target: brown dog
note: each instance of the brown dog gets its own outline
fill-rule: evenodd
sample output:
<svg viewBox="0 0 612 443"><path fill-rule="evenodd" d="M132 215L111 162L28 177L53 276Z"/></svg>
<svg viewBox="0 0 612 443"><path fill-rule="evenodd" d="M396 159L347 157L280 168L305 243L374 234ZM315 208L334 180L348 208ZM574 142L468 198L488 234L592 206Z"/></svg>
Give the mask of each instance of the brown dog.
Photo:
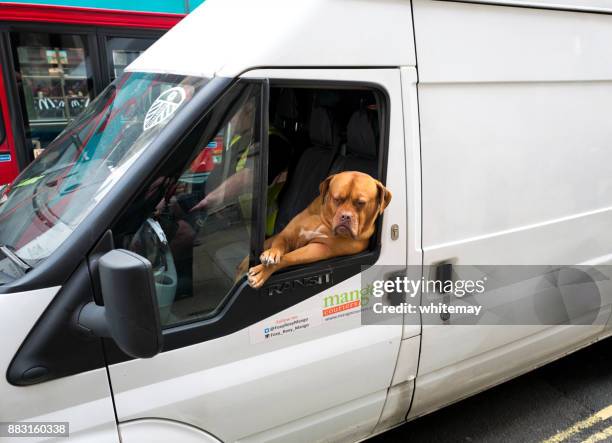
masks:
<svg viewBox="0 0 612 443"><path fill-rule="evenodd" d="M356 254L363 251L368 247L369 239L374 233L376 220L390 202L392 195L379 181L364 173L352 171L335 174L325 179L320 185L320 195L304 210L292 219L280 233L266 240L263 252L260 257L261 264L250 268L248 272L248 284L255 288L260 288L274 272L289 266L314 262L334 257Z"/></svg>

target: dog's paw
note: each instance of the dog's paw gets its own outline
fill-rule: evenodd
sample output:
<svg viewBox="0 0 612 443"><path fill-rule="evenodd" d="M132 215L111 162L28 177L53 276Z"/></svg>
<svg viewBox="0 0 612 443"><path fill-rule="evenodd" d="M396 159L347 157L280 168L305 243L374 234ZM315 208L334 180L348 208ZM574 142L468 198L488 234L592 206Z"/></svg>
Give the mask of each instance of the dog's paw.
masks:
<svg viewBox="0 0 612 443"><path fill-rule="evenodd" d="M275 265L279 263L283 254L279 249L271 248L266 250L260 255L260 259L261 263L265 266Z"/></svg>
<svg viewBox="0 0 612 443"><path fill-rule="evenodd" d="M260 288L265 282L269 277L270 273L264 265L260 264L252 267L249 269L247 277L249 286L256 289Z"/></svg>

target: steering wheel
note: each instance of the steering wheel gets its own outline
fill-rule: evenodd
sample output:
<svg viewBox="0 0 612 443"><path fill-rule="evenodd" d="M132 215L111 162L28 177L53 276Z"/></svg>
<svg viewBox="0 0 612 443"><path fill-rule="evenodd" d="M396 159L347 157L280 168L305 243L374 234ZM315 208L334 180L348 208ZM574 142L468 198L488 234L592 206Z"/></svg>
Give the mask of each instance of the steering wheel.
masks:
<svg viewBox="0 0 612 443"><path fill-rule="evenodd" d="M149 217L143 224L138 233L139 240L142 246L144 255L152 264L159 309L162 323L170 312L170 307L173 303L176 295L178 278L177 272L173 256L169 246L167 238L159 222Z"/></svg>

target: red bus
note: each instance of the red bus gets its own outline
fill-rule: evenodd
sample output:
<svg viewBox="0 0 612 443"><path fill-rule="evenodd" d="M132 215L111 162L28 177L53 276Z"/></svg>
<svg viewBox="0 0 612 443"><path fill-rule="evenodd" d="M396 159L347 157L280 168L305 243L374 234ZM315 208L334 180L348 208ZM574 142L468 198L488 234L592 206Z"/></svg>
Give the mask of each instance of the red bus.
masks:
<svg viewBox="0 0 612 443"><path fill-rule="evenodd" d="M61 132L68 122L80 113L96 95L122 72L124 68L166 31L178 22L194 5L184 0L56 0L54 4L0 3L0 185L9 183ZM92 4L101 6L95 8L79 6ZM120 6L123 10L106 8Z"/></svg>

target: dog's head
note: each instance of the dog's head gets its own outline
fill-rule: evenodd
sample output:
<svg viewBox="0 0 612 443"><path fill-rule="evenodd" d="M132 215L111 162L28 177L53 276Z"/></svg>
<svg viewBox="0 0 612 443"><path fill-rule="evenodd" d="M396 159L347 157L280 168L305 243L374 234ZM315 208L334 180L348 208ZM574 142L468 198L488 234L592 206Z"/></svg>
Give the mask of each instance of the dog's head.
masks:
<svg viewBox="0 0 612 443"><path fill-rule="evenodd" d="M322 202L321 211L322 219L336 236L362 240L371 237L374 232L376 219L388 205L393 195L383 186L381 182L364 173L353 171L347 171L330 176L320 184L320 190Z"/></svg>

